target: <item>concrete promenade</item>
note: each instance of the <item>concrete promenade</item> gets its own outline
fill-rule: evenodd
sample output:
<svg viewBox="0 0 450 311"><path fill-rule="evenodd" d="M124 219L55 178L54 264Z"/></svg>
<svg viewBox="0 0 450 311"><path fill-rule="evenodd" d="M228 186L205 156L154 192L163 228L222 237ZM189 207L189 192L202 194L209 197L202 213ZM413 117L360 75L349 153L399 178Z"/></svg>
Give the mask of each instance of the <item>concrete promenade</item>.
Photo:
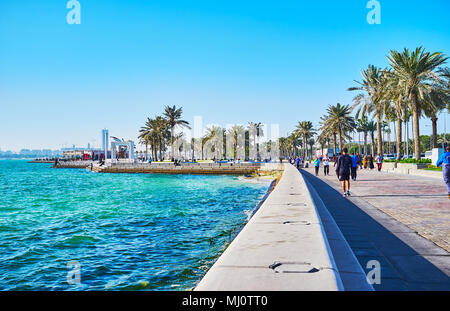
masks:
<svg viewBox="0 0 450 311"><path fill-rule="evenodd" d="M363 271L351 252L341 253L339 260L343 259L346 263L345 270L339 270L336 263L327 238L322 221L318 214L305 183L299 172L291 165L285 163L285 170L281 179L276 187L249 222L238 235L197 286L195 290L236 290L252 291L279 290L295 291L304 290L342 290L348 288L352 288L356 290L373 290L367 282ZM340 232L334 231L334 238L346 249Z"/></svg>
<svg viewBox="0 0 450 311"><path fill-rule="evenodd" d="M331 165L330 170L331 176L324 177L322 168L317 179L314 175L313 168L303 169L301 171L304 177L317 193L345 237L362 267L366 268L368 262L375 259L381 263L381 284L374 284L374 290L450 290L450 209L450 204L443 181L439 179L366 170L358 171L358 178L356 182L351 182L351 198L342 197L340 184Z"/></svg>

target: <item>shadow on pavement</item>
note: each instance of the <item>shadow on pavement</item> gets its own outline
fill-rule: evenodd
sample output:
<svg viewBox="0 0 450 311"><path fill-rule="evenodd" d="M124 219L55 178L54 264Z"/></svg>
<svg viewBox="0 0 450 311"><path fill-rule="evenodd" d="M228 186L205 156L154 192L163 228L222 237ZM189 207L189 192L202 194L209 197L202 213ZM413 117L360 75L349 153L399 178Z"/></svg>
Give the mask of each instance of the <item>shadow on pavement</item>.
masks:
<svg viewBox="0 0 450 311"><path fill-rule="evenodd" d="M435 260L448 259L449 253L439 249L442 253L436 254L436 245L421 237L411 230L407 233L403 226L392 219L389 220L389 228L387 228L348 199L343 197L339 192L325 182L304 170L300 170L301 173L315 189L328 210L334 219L362 267L364 271L369 272L373 268L367 268L367 263L372 260L377 260L381 266L381 284L373 284L374 290L450 290L450 277L429 261L426 257L436 256ZM420 254L399 238L392 231L396 232L405 240L414 240L416 246L418 241L424 244ZM441 262L446 265L445 260Z"/></svg>

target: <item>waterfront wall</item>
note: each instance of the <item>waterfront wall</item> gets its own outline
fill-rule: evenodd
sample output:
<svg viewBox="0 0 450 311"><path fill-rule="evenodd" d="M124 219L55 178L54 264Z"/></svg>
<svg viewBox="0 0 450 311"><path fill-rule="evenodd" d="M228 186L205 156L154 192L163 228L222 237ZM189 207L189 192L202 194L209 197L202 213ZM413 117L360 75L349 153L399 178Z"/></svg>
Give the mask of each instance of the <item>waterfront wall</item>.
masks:
<svg viewBox="0 0 450 311"><path fill-rule="evenodd" d="M172 163L128 163L126 162L110 163L100 166L97 162L85 161L71 161L67 162L60 162L55 168L90 168L92 162L93 164L93 170L97 172L106 173L154 173L177 174L230 174L243 175L254 174L260 172L282 171L284 169L283 164L279 163L183 163L177 167Z"/></svg>
<svg viewBox="0 0 450 311"><path fill-rule="evenodd" d="M88 168L92 165L90 164L94 164L97 162L91 161L61 161L55 166L54 164L53 168L82 168L80 169Z"/></svg>
<svg viewBox="0 0 450 311"><path fill-rule="evenodd" d="M299 171L290 164L284 164L285 170L278 184L259 209L195 288L198 291L261 291L338 290L342 290L343 286L324 232L323 226L305 182Z"/></svg>

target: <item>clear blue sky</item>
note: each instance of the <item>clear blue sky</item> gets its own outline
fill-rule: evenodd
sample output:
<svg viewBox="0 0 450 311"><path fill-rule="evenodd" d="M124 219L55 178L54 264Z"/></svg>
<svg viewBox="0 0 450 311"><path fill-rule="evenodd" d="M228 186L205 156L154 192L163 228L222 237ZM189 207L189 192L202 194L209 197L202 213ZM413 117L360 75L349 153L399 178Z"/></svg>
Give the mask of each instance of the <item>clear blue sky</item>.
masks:
<svg viewBox="0 0 450 311"><path fill-rule="evenodd" d="M16 150L23 148L59 148L63 145L100 144L100 132L103 127L109 128L112 135L134 140L146 117L161 113L164 105L184 106L184 118L192 123L195 115L203 115L204 122L221 124L254 122L279 123L282 136L292 130L298 121L311 120L316 124L328 105L337 103L350 104L353 94L345 90L361 77L358 71L370 64L387 66L386 55L390 49L414 48L422 44L427 50L450 53L450 0L381 0L381 25L368 25L366 0L322 1L207 0L203 1L153 0L81 0L81 25L69 25L66 21L66 0L0 0L0 148ZM422 132L429 133L430 129L423 121ZM447 129L450 133L450 116L447 116ZM441 121L438 129L444 129Z"/></svg>

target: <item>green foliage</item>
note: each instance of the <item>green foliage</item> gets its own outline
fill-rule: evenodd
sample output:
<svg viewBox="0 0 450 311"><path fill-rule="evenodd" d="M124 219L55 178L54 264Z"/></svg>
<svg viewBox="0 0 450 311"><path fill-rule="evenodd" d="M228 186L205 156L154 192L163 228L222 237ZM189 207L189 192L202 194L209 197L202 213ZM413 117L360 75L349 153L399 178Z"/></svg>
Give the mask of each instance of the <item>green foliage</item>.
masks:
<svg viewBox="0 0 450 311"><path fill-rule="evenodd" d="M403 159L399 161L395 160L384 160L384 162L391 163L395 162L398 163L408 163L421 164L425 164L432 163L431 159L423 159L417 160L413 158L409 159Z"/></svg>

